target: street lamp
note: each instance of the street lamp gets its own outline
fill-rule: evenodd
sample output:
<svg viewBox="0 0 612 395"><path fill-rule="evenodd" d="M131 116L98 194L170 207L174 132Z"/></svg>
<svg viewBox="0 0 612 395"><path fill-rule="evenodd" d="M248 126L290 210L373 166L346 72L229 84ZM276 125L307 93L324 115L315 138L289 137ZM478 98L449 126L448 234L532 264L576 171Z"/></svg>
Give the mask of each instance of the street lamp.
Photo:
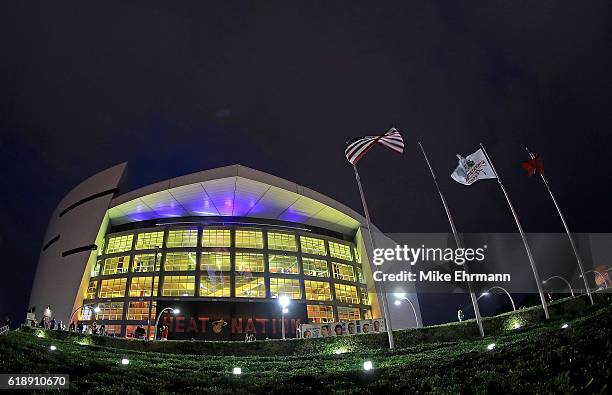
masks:
<svg viewBox="0 0 612 395"><path fill-rule="evenodd" d="M607 284L606 277L602 275L599 271L593 270L589 270L584 272L585 276L588 273L592 273L596 275L599 275L602 279L605 287L607 288ZM583 275L579 275L579 278L583 277L581 276Z"/></svg>
<svg viewBox="0 0 612 395"><path fill-rule="evenodd" d="M157 267L159 250L159 246L154 246L154 262L152 270L151 288L151 292L149 304L149 308L147 324L147 338L150 339L150 325L152 313L152 309L154 297L155 285L155 274Z"/></svg>
<svg viewBox="0 0 612 395"><path fill-rule="evenodd" d="M396 299L397 300L393 303L397 306L400 306L402 300L407 301L411 307L413 311L415 317L416 325L417 328L420 327L418 316L415 308L412 302L409 298L407 298L405 293L395 293L394 295Z"/></svg>
<svg viewBox="0 0 612 395"><path fill-rule="evenodd" d="M559 279L566 283L570 290L572 297L574 296L574 292L570 283L564 278L560 276L556 276L556 275L548 278L543 281L542 284L546 284L547 282L548 281L555 278Z"/></svg>
<svg viewBox="0 0 612 395"><path fill-rule="evenodd" d="M490 288L482 294L480 295L478 299L483 296L487 296L489 295L491 290L495 289L499 289L503 291L507 295L510 300L512 305L513 311L516 311L516 307L513 299L508 291L502 287L498 286L494 286Z"/></svg>
<svg viewBox="0 0 612 395"><path fill-rule="evenodd" d="M285 337L285 321L284 317L287 312L288 314L288 308L290 301L289 297L285 295L279 296L278 301L281 307L281 322L282 338L284 341Z"/></svg>
<svg viewBox="0 0 612 395"><path fill-rule="evenodd" d="M72 323L72 320L76 312L86 307L89 307L89 305L87 305L83 304L72 312L68 321L70 323ZM95 306L93 310L96 315L101 311L100 307L99 306ZM86 308L85 310L87 310Z"/></svg>
<svg viewBox="0 0 612 395"><path fill-rule="evenodd" d="M157 328L159 324L159 321L162 315L165 311L167 311L171 310L174 315L175 313L175 315L180 313L180 310L176 308L167 307L163 309L162 309L158 315L156 321L154 329L157 331ZM154 336L154 341L156 338L156 336Z"/></svg>

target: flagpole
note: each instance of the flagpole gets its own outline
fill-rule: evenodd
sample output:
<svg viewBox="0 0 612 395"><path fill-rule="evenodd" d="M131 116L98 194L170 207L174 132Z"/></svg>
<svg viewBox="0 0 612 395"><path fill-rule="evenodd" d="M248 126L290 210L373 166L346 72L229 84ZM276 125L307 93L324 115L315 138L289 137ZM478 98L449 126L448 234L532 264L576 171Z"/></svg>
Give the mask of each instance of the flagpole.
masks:
<svg viewBox="0 0 612 395"><path fill-rule="evenodd" d="M393 333L390 316L388 309L388 304L384 281L380 283L382 292L382 304L389 344L390 349L395 349ZM361 184L360 177L355 164L353 164L354 171L360 194L365 215L368 232L373 251L376 248L372 230L369 212L367 206L363 189Z"/></svg>
<svg viewBox="0 0 612 395"><path fill-rule="evenodd" d="M542 172L540 172L541 179L542 179L546 187L557 210L566 232L568 237L579 267L581 275L585 284L585 288L591 303L593 306L594 302L587 281L582 263L581 258L567 224L564 216L561 211L560 207L554 195L546 178ZM528 147L525 147L530 156L531 160L535 158L535 155L530 151Z"/></svg>
<svg viewBox="0 0 612 395"><path fill-rule="evenodd" d="M420 140L418 144L420 147L425 160L427 164L445 210L451 228L453 233L457 248L463 248L449 208L444 195L439 185L437 177L431 165L427 155ZM467 281L469 291L475 314L476 320L481 336L485 336L478 304L476 296L471 285L471 281ZM464 271L469 274L468 264L464 262Z"/></svg>
<svg viewBox="0 0 612 395"><path fill-rule="evenodd" d="M530 263L538 289L539 294L541 299L541 303L545 314L545 318L549 320L549 314L543 291L539 275L531 251L517 214L506 190L485 148L481 142L480 146L496 177L499 185L508 203L514 218L519 231L530 262Z"/></svg>

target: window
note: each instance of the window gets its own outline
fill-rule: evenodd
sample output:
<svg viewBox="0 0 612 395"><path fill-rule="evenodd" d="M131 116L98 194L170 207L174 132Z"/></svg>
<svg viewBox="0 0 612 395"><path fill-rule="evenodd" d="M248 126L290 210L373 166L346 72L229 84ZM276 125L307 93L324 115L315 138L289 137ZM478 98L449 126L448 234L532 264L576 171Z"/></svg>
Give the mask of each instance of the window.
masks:
<svg viewBox="0 0 612 395"><path fill-rule="evenodd" d="M268 232L268 249L276 250L289 251L297 252L297 246L296 239L295 235L286 233Z"/></svg>
<svg viewBox="0 0 612 395"><path fill-rule="evenodd" d="M90 281L87 289L85 295L85 299L94 299L96 295L98 283L97 279L93 281Z"/></svg>
<svg viewBox="0 0 612 395"><path fill-rule="evenodd" d="M263 239L262 232L258 230L236 230L235 243L236 248L252 248L263 249Z"/></svg>
<svg viewBox="0 0 612 395"><path fill-rule="evenodd" d="M122 326L120 325L105 325L106 332L107 336L120 336Z"/></svg>
<svg viewBox="0 0 612 395"><path fill-rule="evenodd" d="M183 230L172 230L168 232L168 238L166 244L168 248L187 247L196 247L197 245L198 232L197 229L185 229Z"/></svg>
<svg viewBox="0 0 612 395"><path fill-rule="evenodd" d="M370 300L369 294L366 288L360 288L361 303L364 305L371 305Z"/></svg>
<svg viewBox="0 0 612 395"><path fill-rule="evenodd" d="M319 259L307 258L302 258L304 274L308 276L325 277L329 277L329 273L327 261Z"/></svg>
<svg viewBox="0 0 612 395"><path fill-rule="evenodd" d="M364 278L362 269L360 268L356 268L357 276L358 281L363 284L366 284L365 278Z"/></svg>
<svg viewBox="0 0 612 395"><path fill-rule="evenodd" d="M151 297L152 281L153 280L152 276L147 276L145 277L132 277L129 293L129 297ZM153 290L153 295L157 297L158 285L158 277L155 277L154 281Z"/></svg>
<svg viewBox="0 0 612 395"><path fill-rule="evenodd" d="M265 298L266 296L265 282L263 277L254 277L251 275L237 275L235 278L235 289L236 297L257 298Z"/></svg>
<svg viewBox="0 0 612 395"><path fill-rule="evenodd" d="M118 257L108 258L104 260L103 275L111 275L125 273L128 271L130 256L120 256Z"/></svg>
<svg viewBox="0 0 612 395"><path fill-rule="evenodd" d="M95 277L99 276L101 271L102 262L101 260L97 260L93 267L91 271L91 277Z"/></svg>
<svg viewBox="0 0 612 395"><path fill-rule="evenodd" d="M272 298L276 298L280 295L286 295L292 299L301 299L301 292L300 283L298 279L275 278L270 278L270 293Z"/></svg>
<svg viewBox="0 0 612 395"><path fill-rule="evenodd" d="M361 264L362 263L361 256L359 253L359 252L358 248L354 248L353 251L354 251L355 261Z"/></svg>
<svg viewBox="0 0 612 395"><path fill-rule="evenodd" d="M132 249L133 234L129 234L129 235L110 237L107 245L106 252L107 254L119 252L123 252L128 251Z"/></svg>
<svg viewBox="0 0 612 395"><path fill-rule="evenodd" d="M328 301L332 300L330 288L330 284L328 282L318 281L304 280L305 286L306 298L307 300L324 301Z"/></svg>
<svg viewBox="0 0 612 395"><path fill-rule="evenodd" d="M121 320L123 315L123 310L124 302L106 302L98 304L100 311L95 319L100 320Z"/></svg>
<svg viewBox="0 0 612 395"><path fill-rule="evenodd" d="M160 248L163 246L163 242L164 232L162 231L158 231L156 232L141 233L137 235L136 250L153 249L157 247Z"/></svg>
<svg viewBox="0 0 612 395"><path fill-rule="evenodd" d="M336 300L340 302L349 303L359 303L357 288L353 286L341 284L336 283L335 286Z"/></svg>
<svg viewBox="0 0 612 395"><path fill-rule="evenodd" d="M204 297L231 297L231 280L229 275L214 275L210 276L202 275L200 278L200 283L199 296Z"/></svg>
<svg viewBox="0 0 612 395"><path fill-rule="evenodd" d="M201 256L200 265L200 270L205 271L209 273L213 273L217 271L230 271L231 269L230 252L202 252Z"/></svg>
<svg viewBox="0 0 612 395"><path fill-rule="evenodd" d="M329 244L330 253L331 257L335 258L344 259L342 260L352 261L351 247L347 245L333 242L330 241Z"/></svg>
<svg viewBox="0 0 612 395"><path fill-rule="evenodd" d="M308 321L311 323L323 323L334 322L334 314L332 306L322 305L307 305L307 311Z"/></svg>
<svg viewBox="0 0 612 395"><path fill-rule="evenodd" d="M165 258L164 267L164 271L194 271L196 268L196 252L189 252L187 253L167 253Z"/></svg>
<svg viewBox="0 0 612 395"><path fill-rule="evenodd" d="M134 256L132 271L142 273L149 272L153 272L153 267L155 263L155 254L139 254ZM161 258L161 254L158 253L157 263L154 271L159 271L160 269Z"/></svg>
<svg viewBox="0 0 612 395"><path fill-rule="evenodd" d="M264 272L264 258L263 254L253 253L235 253L235 260L236 272L242 273L243 272Z"/></svg>
<svg viewBox="0 0 612 395"><path fill-rule="evenodd" d="M127 278L117 278L113 279L102 280L99 292L99 298L107 298L124 297L126 288Z"/></svg>
<svg viewBox="0 0 612 395"><path fill-rule="evenodd" d="M126 320L133 320L144 321L149 319L149 302L145 301L132 301L134 302L129 302ZM156 318L156 303L154 302L152 306L151 313L151 319L153 322Z"/></svg>
<svg viewBox="0 0 612 395"><path fill-rule="evenodd" d="M320 239L312 238L310 237L300 236L300 241L302 254L303 253L327 256L327 253L324 240Z"/></svg>
<svg viewBox="0 0 612 395"><path fill-rule="evenodd" d="M341 321L346 321L359 320L361 319L360 314L360 312L358 308L354 308L346 307L339 306L338 308L337 306L338 316L338 320Z"/></svg>
<svg viewBox="0 0 612 395"><path fill-rule="evenodd" d="M299 274L299 268L298 263L297 256L285 255L269 255L269 273Z"/></svg>
<svg viewBox="0 0 612 395"><path fill-rule="evenodd" d="M332 266L334 278L349 281L355 282L355 277L353 268L351 265L343 264L336 262L332 262Z"/></svg>
<svg viewBox="0 0 612 395"><path fill-rule="evenodd" d="M80 313L80 320L83 321L87 321L93 319L94 319L94 305L92 304L85 304L83 308Z"/></svg>
<svg viewBox="0 0 612 395"><path fill-rule="evenodd" d="M202 238L202 247L231 247L231 235L229 229L203 229Z"/></svg>
<svg viewBox="0 0 612 395"><path fill-rule="evenodd" d="M195 292L195 276L165 276L162 289L162 296L194 296Z"/></svg>

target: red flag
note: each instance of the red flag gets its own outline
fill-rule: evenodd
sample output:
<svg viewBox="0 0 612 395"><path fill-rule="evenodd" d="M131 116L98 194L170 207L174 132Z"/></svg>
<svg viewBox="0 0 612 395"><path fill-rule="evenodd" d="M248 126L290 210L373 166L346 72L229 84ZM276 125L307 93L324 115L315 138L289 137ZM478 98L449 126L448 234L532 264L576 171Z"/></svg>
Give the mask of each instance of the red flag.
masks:
<svg viewBox="0 0 612 395"><path fill-rule="evenodd" d="M543 163L542 159L538 153L534 154L534 158L526 161L521 164L521 167L527 170L528 176L533 176L536 172L537 171L540 175L544 175L544 170Z"/></svg>

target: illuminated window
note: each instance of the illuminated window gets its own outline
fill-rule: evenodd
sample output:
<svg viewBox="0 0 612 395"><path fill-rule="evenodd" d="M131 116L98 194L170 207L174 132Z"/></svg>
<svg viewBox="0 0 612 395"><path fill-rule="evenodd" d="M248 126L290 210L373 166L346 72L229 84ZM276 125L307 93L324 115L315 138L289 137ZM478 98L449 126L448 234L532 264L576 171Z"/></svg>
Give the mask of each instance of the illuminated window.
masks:
<svg viewBox="0 0 612 395"><path fill-rule="evenodd" d="M297 256L285 255L269 255L269 273L299 274L299 269Z"/></svg>
<svg viewBox="0 0 612 395"><path fill-rule="evenodd" d="M200 270L205 271L209 273L213 273L219 271L230 271L231 269L230 252L202 252L201 256L200 265Z"/></svg>
<svg viewBox="0 0 612 395"><path fill-rule="evenodd" d="M148 249L161 248L163 244L163 240L164 232L162 231L155 232L141 233L137 235L136 249L139 250Z"/></svg>
<svg viewBox="0 0 612 395"><path fill-rule="evenodd" d="M264 272L264 258L263 254L253 253L235 253L235 260L236 272Z"/></svg>
<svg viewBox="0 0 612 395"><path fill-rule="evenodd" d="M263 277L254 277L250 275L237 275L235 278L235 289L236 297L257 298L265 298L266 296L265 282Z"/></svg>
<svg viewBox="0 0 612 395"><path fill-rule="evenodd" d="M311 323L323 323L334 322L334 314L332 306L322 305L307 305L307 311L308 321Z"/></svg>
<svg viewBox="0 0 612 395"><path fill-rule="evenodd" d="M361 255L359 253L358 247L353 249L355 257L355 261L359 263L362 263L361 259Z"/></svg>
<svg viewBox="0 0 612 395"><path fill-rule="evenodd" d="M231 237L229 229L203 229L202 238L202 247L231 247Z"/></svg>
<svg viewBox="0 0 612 395"><path fill-rule="evenodd" d="M297 246L296 239L295 235L286 233L268 232L268 249L274 250L293 251L297 251Z"/></svg>
<svg viewBox="0 0 612 395"><path fill-rule="evenodd" d="M99 247L97 251L97 255L99 256L103 254L104 253L105 245L105 239L102 239L99 243Z"/></svg>
<svg viewBox="0 0 612 395"><path fill-rule="evenodd" d="M185 247L196 247L197 245L198 232L197 229L185 229L183 230L170 230L168 233L168 238L166 244L168 248Z"/></svg>
<svg viewBox="0 0 612 395"><path fill-rule="evenodd" d="M263 249L263 239L262 232L258 230L236 230L235 241L235 246L238 248L252 248Z"/></svg>
<svg viewBox="0 0 612 395"><path fill-rule="evenodd" d="M150 297L151 295L152 281L153 279L151 275L146 277L132 277L129 293L129 297ZM158 277L155 277L154 281L153 290L154 296L157 296L158 286Z"/></svg>
<svg viewBox="0 0 612 395"><path fill-rule="evenodd" d="M107 336L118 336L122 333L121 332L122 325L105 325L105 328Z"/></svg>
<svg viewBox="0 0 612 395"><path fill-rule="evenodd" d="M351 247L347 245L333 242L330 241L329 244L330 253L331 257L350 261L352 260Z"/></svg>
<svg viewBox="0 0 612 395"><path fill-rule="evenodd" d="M85 304L80 313L80 320L85 321L87 321L95 318L94 315L94 305L92 304Z"/></svg>
<svg viewBox="0 0 612 395"><path fill-rule="evenodd" d="M226 275L216 275L208 276L202 275L200 278L200 288L199 292L201 297L231 297L231 281L230 276Z"/></svg>
<svg viewBox="0 0 612 395"><path fill-rule="evenodd" d="M93 267L91 271L91 277L95 277L99 276L101 271L102 262L101 260L97 260Z"/></svg>
<svg viewBox="0 0 612 395"><path fill-rule="evenodd" d="M85 299L94 299L96 295L98 283L97 279L93 281L90 281L85 295Z"/></svg>
<svg viewBox="0 0 612 395"><path fill-rule="evenodd" d="M300 236L300 240L301 248L302 253L321 255L325 256L327 253L324 240L320 239L312 238L310 237Z"/></svg>
<svg viewBox="0 0 612 395"><path fill-rule="evenodd" d="M149 319L149 301L133 301L129 302L126 320L134 320L143 321ZM152 306L151 317L152 321L156 319L156 303L154 302Z"/></svg>
<svg viewBox="0 0 612 395"><path fill-rule="evenodd" d="M196 252L189 252L187 253L167 253L165 258L164 267L164 271L194 271L196 268Z"/></svg>
<svg viewBox="0 0 612 395"><path fill-rule="evenodd" d="M328 282L318 281L304 280L305 286L306 298L307 300L324 301L328 301L332 299L330 288L330 284Z"/></svg>
<svg viewBox="0 0 612 395"><path fill-rule="evenodd" d="M329 272L328 268L327 261L319 259L307 258L302 258L304 274L308 276L325 277L329 277Z"/></svg>
<svg viewBox="0 0 612 395"><path fill-rule="evenodd" d="M165 276L164 279L162 289L162 296L194 296L195 292L195 276Z"/></svg>
<svg viewBox="0 0 612 395"><path fill-rule="evenodd" d="M360 316L360 312L358 308L354 308L338 306L337 308L338 316L338 320L341 321L345 321L360 320L361 318Z"/></svg>
<svg viewBox="0 0 612 395"><path fill-rule="evenodd" d="M121 320L123 315L123 310L124 302L106 302L98 304L100 311L97 315L96 319L101 320Z"/></svg>
<svg viewBox="0 0 612 395"><path fill-rule="evenodd" d="M359 303L358 293L357 291L357 287L348 285L340 284L336 283L335 288L336 300L340 302L349 303Z"/></svg>
<svg viewBox="0 0 612 395"><path fill-rule="evenodd" d="M129 234L129 235L110 237L107 246L106 253L110 253L123 252L128 251L132 249L133 234Z"/></svg>
<svg viewBox="0 0 612 395"><path fill-rule="evenodd" d="M292 299L301 299L301 290L300 283L298 279L275 278L270 278L270 293L272 298L276 298L280 295L286 295Z"/></svg>
<svg viewBox="0 0 612 395"><path fill-rule="evenodd" d="M334 278L349 281L355 282L355 277L353 267L350 265L343 264L336 262L332 262L332 266Z"/></svg>
<svg viewBox="0 0 612 395"><path fill-rule="evenodd" d="M103 271L102 275L112 275L116 274L125 273L128 271L130 256L120 256L116 257L108 258L104 260Z"/></svg>
<svg viewBox="0 0 612 395"><path fill-rule="evenodd" d="M127 278L116 278L112 279L102 280L99 292L99 298L108 298L123 297L125 294Z"/></svg>
<svg viewBox="0 0 612 395"><path fill-rule="evenodd" d="M372 315L371 310L367 309L368 310L363 310L363 319L372 319Z"/></svg>
<svg viewBox="0 0 612 395"><path fill-rule="evenodd" d="M155 254L139 254L134 256L133 266L132 271L135 272L145 273L146 272L153 272L153 267L155 263ZM155 271L159 271L161 262L161 255L162 254L158 253L157 263Z"/></svg>
<svg viewBox="0 0 612 395"><path fill-rule="evenodd" d="M360 283L365 284L366 284L365 277L363 276L363 272L361 268L356 268L357 274L357 278Z"/></svg>
<svg viewBox="0 0 612 395"><path fill-rule="evenodd" d="M366 288L360 288L361 302L364 305L371 305L370 300L369 294Z"/></svg>

